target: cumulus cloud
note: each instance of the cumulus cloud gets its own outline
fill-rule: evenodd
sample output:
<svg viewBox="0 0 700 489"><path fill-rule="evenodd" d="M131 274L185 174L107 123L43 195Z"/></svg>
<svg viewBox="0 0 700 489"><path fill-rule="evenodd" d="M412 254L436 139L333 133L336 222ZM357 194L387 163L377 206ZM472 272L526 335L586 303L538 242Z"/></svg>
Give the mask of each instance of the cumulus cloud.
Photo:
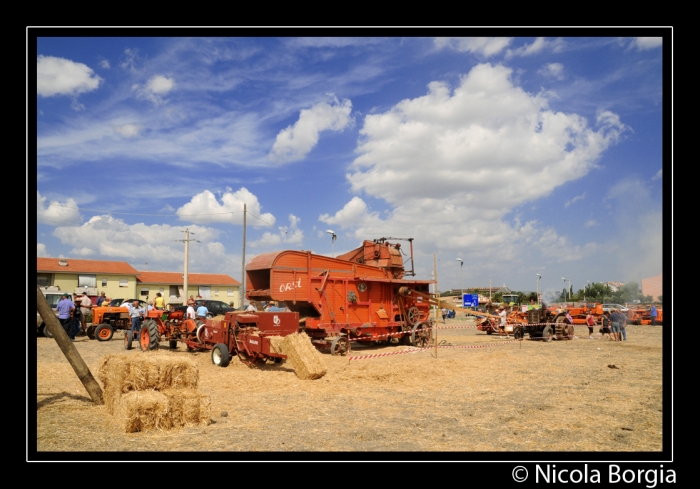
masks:
<svg viewBox="0 0 700 489"><path fill-rule="evenodd" d="M434 46L438 49L446 48L455 50L459 52L468 52L482 56L489 57L497 54L504 50L510 43L513 38L497 37L492 38L482 37L465 37L463 38L449 37L434 38Z"/></svg>
<svg viewBox="0 0 700 489"><path fill-rule="evenodd" d="M320 132L328 130L341 131L351 123L350 115L352 108L352 102L347 99L340 101L333 96L329 102L321 102L308 109L301 110L298 120L295 124L284 129L277 136L274 144L268 156L269 160L277 162L289 162L303 159L314 147L318 142Z"/></svg>
<svg viewBox="0 0 700 489"><path fill-rule="evenodd" d="M48 257L49 255L47 252L45 244L41 243L37 243L37 257Z"/></svg>
<svg viewBox="0 0 700 489"><path fill-rule="evenodd" d="M82 93L88 92L97 89L103 80L97 75L85 64L76 62L63 58L39 55L37 58L37 95L44 97L49 97L59 95L66 95L75 97Z"/></svg>
<svg viewBox="0 0 700 489"><path fill-rule="evenodd" d="M286 246L288 245L301 244L304 236L302 231L297 227L301 219L291 213L289 216L289 226L282 226L278 227L278 233L265 232L260 239L250 242L249 244L252 248L261 247L272 247L284 244Z"/></svg>
<svg viewBox="0 0 700 489"><path fill-rule="evenodd" d="M122 124L124 125L115 126L114 129L115 132L123 137L127 138L131 138L135 137L139 135L140 126L133 124Z"/></svg>
<svg viewBox="0 0 700 489"><path fill-rule="evenodd" d="M82 222L82 217L79 212L77 204L72 198L68 198L66 201L62 202L55 200L47 203L47 198L42 196L37 190L37 223L41 224L58 225Z"/></svg>
<svg viewBox="0 0 700 489"><path fill-rule="evenodd" d="M103 60L100 60L100 67L104 69L110 69L111 66L110 65L109 61L105 59L101 59Z"/></svg>
<svg viewBox="0 0 700 489"><path fill-rule="evenodd" d="M61 243L72 246L68 256L94 257L104 259L123 260L128 262L137 269L143 269L144 261L148 262L148 270L183 270L184 245L180 240L184 239L185 226L155 225L147 225L142 223L128 224L122 220L108 215L99 215L79 226L59 226L52 233ZM191 225L187 227L198 241L189 244L189 271L194 272L210 272L214 270L236 277L240 270L240 255L227 253L225 247L218 240L220 234L218 230L203 226Z"/></svg>
<svg viewBox="0 0 700 489"><path fill-rule="evenodd" d="M661 169L652 177L652 181L657 180L662 178L662 169Z"/></svg>
<svg viewBox="0 0 700 489"><path fill-rule="evenodd" d="M634 46L639 50L647 50L662 46L663 41L663 37L638 37L633 39L632 44Z"/></svg>
<svg viewBox="0 0 700 489"><path fill-rule="evenodd" d="M179 208L176 213L181 220L202 224L220 222L243 224L243 207L245 203L248 215L246 223L255 227L272 226L275 222L275 217L269 213L262 213L260 204L257 197L242 186L238 191L234 192L229 187L221 196L219 201L212 191L206 190L194 196L191 201Z"/></svg>
<svg viewBox="0 0 700 489"><path fill-rule="evenodd" d="M541 75L547 77L554 78L558 80L563 80L564 78L563 70L564 68L561 63L550 63L543 66L538 72Z"/></svg>
<svg viewBox="0 0 700 489"><path fill-rule="evenodd" d="M167 94L176 86L173 78L169 78L162 75L157 75L152 77L151 77L145 85L135 84L132 86L132 90L136 92L137 98L149 100L155 105L160 105L167 100L163 97Z"/></svg>
<svg viewBox="0 0 700 489"><path fill-rule="evenodd" d="M346 228L360 225L369 221L378 219L378 214L369 212L366 204L360 197L353 197L344 207L332 216L326 213L319 216L319 220L327 224L334 225L338 225L342 228Z"/></svg>

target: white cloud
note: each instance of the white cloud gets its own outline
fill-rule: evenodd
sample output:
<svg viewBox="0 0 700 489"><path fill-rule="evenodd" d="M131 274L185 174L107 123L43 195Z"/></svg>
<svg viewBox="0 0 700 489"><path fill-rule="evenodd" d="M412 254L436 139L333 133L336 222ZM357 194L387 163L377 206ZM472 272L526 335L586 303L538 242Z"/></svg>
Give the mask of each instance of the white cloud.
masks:
<svg viewBox="0 0 700 489"><path fill-rule="evenodd" d="M134 49L126 48L124 54L124 60L120 63L120 67L125 70L127 69L133 72L136 71L136 62L139 58L138 53L138 49Z"/></svg>
<svg viewBox="0 0 700 489"><path fill-rule="evenodd" d="M543 37L538 37L530 44L526 44L516 49L509 49L506 54L506 58L509 58L517 56L522 57L530 56L541 52L545 50L550 50L554 52L560 52L564 46L564 41L561 39L548 40Z"/></svg>
<svg viewBox="0 0 700 489"><path fill-rule="evenodd" d="M297 227L301 219L290 213L289 218L290 226L279 226L277 234L269 232L265 232L260 239L250 242L249 244L252 248L261 247L269 248L283 244L288 247L290 245L301 244L304 238L303 231Z"/></svg>
<svg viewBox="0 0 700 489"><path fill-rule="evenodd" d="M449 48L461 52L468 52L487 57L495 55L504 50L510 43L513 38L493 37L495 38L479 37L465 37L463 38L449 37L434 38L434 44L437 49Z"/></svg>
<svg viewBox="0 0 700 489"><path fill-rule="evenodd" d="M353 197L344 207L332 216L326 213L319 216L319 220L327 224L334 225L338 225L342 228L347 228L361 225L371 220L378 220L378 214L369 212L365 203L360 197Z"/></svg>
<svg viewBox="0 0 700 489"><path fill-rule="evenodd" d="M570 200L565 203L564 207L567 207L577 201L585 199L586 194L584 191L584 193L578 196L576 196Z"/></svg>
<svg viewBox="0 0 700 489"><path fill-rule="evenodd" d="M47 252L45 244L41 243L37 243L37 257L48 257L49 255Z"/></svg>
<svg viewBox="0 0 700 489"><path fill-rule="evenodd" d="M184 237L185 226L129 224L120 219L105 215L93 217L81 226L58 226L52 234L63 243L72 246L68 256L94 257L102 259L123 260L128 262L137 269L144 269L144 261L148 263L147 270L165 270L172 271L183 270L184 245L181 241ZM220 233L217 229L195 225L188 225L189 230L197 241L189 244L189 272L210 272L225 273L239 280L241 255L227 253L224 245L218 240Z"/></svg>
<svg viewBox="0 0 700 489"><path fill-rule="evenodd" d="M262 213L260 204L257 197L245 188L243 187L234 193L228 188L221 196L221 203L211 191L206 190L194 196L191 201L178 209L176 213L181 220L202 224L218 222L225 222L235 224L243 224L243 208L245 203L248 215L246 221L247 225L257 227L274 225L275 217L269 213Z"/></svg>
<svg viewBox="0 0 700 489"><path fill-rule="evenodd" d="M564 78L563 70L564 68L561 63L549 63L542 67L538 72L541 76L550 77L554 78L558 80L563 80Z"/></svg>
<svg viewBox="0 0 700 489"><path fill-rule="evenodd" d="M88 92L97 89L103 80L97 75L85 64L76 62L63 58L39 55L37 58L37 94L44 97L49 97L57 95L66 95L75 97L82 93Z"/></svg>
<svg viewBox="0 0 700 489"><path fill-rule="evenodd" d="M318 142L320 132L326 130L341 131L351 123L350 115L352 108L352 102L346 99L341 102L333 96L329 102L321 102L308 109L301 110L298 121L292 126L288 126L277 135L276 140L268 156L271 161L286 162L301 160L311 151Z"/></svg>
<svg viewBox="0 0 700 489"><path fill-rule="evenodd" d="M124 125L115 126L114 131L120 135L126 138L131 138L135 137L139 135L140 126L133 124L122 124Z"/></svg>
<svg viewBox="0 0 700 489"><path fill-rule="evenodd" d="M101 59L103 60L100 60L100 67L104 69L110 69L111 67L109 61L105 59Z"/></svg>
<svg viewBox="0 0 700 489"><path fill-rule="evenodd" d="M592 219L585 222L584 225L585 228L589 228L591 227L598 226L599 224L596 220Z"/></svg>
<svg viewBox="0 0 700 489"><path fill-rule="evenodd" d="M652 176L652 181L657 180L662 178L662 169L660 169L654 176L653 178Z"/></svg>
<svg viewBox="0 0 700 489"><path fill-rule="evenodd" d="M152 77L151 77L145 85L135 84L132 86L132 90L136 92L137 98L149 100L155 105L160 105L165 102L164 96L172 90L174 89L175 83L173 78L168 78L162 75L157 75Z"/></svg>
<svg viewBox="0 0 700 489"><path fill-rule="evenodd" d="M663 41L663 37L638 37L633 39L632 45L636 47L639 50L647 50L662 46Z"/></svg>
<svg viewBox="0 0 700 489"><path fill-rule="evenodd" d="M42 196L37 190L37 223L42 224L56 225L75 224L83 220L79 212L77 204L71 197L62 203L56 200L54 200L47 204L47 198Z"/></svg>

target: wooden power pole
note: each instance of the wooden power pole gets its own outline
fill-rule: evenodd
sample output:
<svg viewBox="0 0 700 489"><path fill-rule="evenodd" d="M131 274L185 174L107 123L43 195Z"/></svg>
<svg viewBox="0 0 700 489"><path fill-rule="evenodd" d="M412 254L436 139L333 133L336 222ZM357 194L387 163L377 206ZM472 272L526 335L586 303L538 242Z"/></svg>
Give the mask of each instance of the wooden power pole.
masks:
<svg viewBox="0 0 700 489"><path fill-rule="evenodd" d="M78 377L85 387L93 401L98 404L104 404L102 390L99 384L95 379L74 345L60 323L38 285L37 286L37 310L49 332L57 343Z"/></svg>

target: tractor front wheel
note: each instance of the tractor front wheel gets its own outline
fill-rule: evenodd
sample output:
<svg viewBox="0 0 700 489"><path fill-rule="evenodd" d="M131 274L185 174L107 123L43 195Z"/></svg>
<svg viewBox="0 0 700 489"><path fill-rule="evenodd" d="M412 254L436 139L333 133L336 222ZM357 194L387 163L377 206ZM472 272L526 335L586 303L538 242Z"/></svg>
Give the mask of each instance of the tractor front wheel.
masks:
<svg viewBox="0 0 700 489"><path fill-rule="evenodd" d="M110 341L113 336L113 331L112 327L108 324L100 324L95 328L94 332L95 338L99 341Z"/></svg>
<svg viewBox="0 0 700 489"><path fill-rule="evenodd" d="M553 338L553 332L551 326L545 326L545 327L542 333L542 338L547 342L551 342Z"/></svg>
<svg viewBox="0 0 700 489"><path fill-rule="evenodd" d="M221 367L225 367L229 365L230 357L228 349L226 345L221 343L218 343L213 347L211 357L212 363Z"/></svg>
<svg viewBox="0 0 700 489"><path fill-rule="evenodd" d="M95 331L96 327L94 326L89 326L87 329L86 333L89 339L95 339Z"/></svg>
<svg viewBox="0 0 700 489"><path fill-rule="evenodd" d="M125 350L131 350L132 348L133 337L133 333L131 330L127 330L125 335L124 338L124 346Z"/></svg>

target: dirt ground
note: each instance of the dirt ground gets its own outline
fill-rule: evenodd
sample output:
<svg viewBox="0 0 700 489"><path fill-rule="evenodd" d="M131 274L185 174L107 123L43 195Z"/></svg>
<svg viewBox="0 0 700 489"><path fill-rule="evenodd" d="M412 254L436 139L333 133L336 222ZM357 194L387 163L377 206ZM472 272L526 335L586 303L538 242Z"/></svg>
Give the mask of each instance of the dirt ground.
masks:
<svg viewBox="0 0 700 489"><path fill-rule="evenodd" d="M130 355L176 355L190 359L199 367L199 391L211 397L212 423L205 427L123 434L104 406L94 405L53 339L37 337L37 369L36 452L283 452L467 452L463 459L469 460L469 452L662 452L662 327L628 325L628 342L589 339L586 326L576 326L577 338L569 341L506 341L476 330L473 321L458 317L439 324L438 341L448 347L428 352L386 355L375 358L349 361L348 357L322 355L329 371L321 380L301 381L286 363L269 363L253 370L234 358L226 369L212 364L209 352L190 353L181 345L176 351L164 347L154 352L128 351ZM121 331L110 342L100 342L80 336L75 345L96 378L101 357L109 353L124 353ZM354 346L350 356L385 354L411 349L401 345Z"/></svg>

